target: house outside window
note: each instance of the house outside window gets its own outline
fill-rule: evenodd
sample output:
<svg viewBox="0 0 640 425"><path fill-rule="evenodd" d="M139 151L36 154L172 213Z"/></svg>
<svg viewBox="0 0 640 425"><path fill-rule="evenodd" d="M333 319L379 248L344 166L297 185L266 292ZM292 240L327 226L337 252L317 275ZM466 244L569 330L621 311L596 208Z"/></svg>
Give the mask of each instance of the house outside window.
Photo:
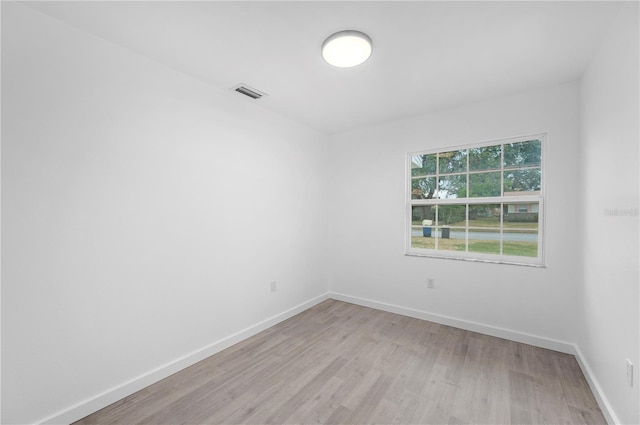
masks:
<svg viewBox="0 0 640 425"><path fill-rule="evenodd" d="M411 255L543 266L544 262L543 253L543 188L544 184L543 157L546 134L459 147L410 153L407 156L407 219L406 254Z"/></svg>

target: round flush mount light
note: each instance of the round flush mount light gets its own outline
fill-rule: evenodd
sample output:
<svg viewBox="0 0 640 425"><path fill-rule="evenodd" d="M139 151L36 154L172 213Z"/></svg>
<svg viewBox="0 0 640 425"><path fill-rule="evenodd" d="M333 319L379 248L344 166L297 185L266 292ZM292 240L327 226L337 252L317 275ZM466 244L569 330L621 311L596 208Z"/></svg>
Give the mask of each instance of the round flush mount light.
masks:
<svg viewBox="0 0 640 425"><path fill-rule="evenodd" d="M352 30L346 30L335 33L328 37L324 42L322 46L322 57L328 63L334 66L343 68L356 66L364 62L371 56L372 50L372 43L370 38L365 34L361 32Z"/></svg>

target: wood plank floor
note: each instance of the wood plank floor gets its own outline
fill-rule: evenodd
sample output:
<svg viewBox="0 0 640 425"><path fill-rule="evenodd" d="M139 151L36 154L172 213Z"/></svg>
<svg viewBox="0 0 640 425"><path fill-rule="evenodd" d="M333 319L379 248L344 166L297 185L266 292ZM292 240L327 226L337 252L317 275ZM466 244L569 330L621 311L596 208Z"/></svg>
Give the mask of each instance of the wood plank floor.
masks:
<svg viewBox="0 0 640 425"><path fill-rule="evenodd" d="M334 424L472 424L606 424L605 420L574 357L549 350L333 300L328 300L300 314L107 407L83 419L75 424L283 424L321 423Z"/></svg>

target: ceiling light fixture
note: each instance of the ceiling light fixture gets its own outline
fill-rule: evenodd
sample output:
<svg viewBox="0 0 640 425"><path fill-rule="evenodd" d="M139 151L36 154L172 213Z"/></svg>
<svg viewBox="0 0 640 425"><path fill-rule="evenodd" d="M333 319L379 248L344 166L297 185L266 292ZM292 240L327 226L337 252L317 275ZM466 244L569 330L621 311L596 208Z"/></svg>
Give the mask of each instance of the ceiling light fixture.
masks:
<svg viewBox="0 0 640 425"><path fill-rule="evenodd" d="M371 56L372 50L372 43L370 38L365 34L361 32L352 30L347 30L335 33L328 37L322 45L322 57L328 63L334 66L343 68L356 66L364 62Z"/></svg>

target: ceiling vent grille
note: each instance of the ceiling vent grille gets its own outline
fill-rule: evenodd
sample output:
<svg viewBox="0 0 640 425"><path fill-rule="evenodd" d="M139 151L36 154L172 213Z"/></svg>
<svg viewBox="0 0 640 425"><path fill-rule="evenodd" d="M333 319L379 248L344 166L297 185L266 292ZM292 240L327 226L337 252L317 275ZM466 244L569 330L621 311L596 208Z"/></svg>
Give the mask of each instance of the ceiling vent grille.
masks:
<svg viewBox="0 0 640 425"><path fill-rule="evenodd" d="M240 84L232 88L233 90L250 98L256 100L262 98L262 97L267 95L267 94L256 89L250 87L245 84Z"/></svg>

